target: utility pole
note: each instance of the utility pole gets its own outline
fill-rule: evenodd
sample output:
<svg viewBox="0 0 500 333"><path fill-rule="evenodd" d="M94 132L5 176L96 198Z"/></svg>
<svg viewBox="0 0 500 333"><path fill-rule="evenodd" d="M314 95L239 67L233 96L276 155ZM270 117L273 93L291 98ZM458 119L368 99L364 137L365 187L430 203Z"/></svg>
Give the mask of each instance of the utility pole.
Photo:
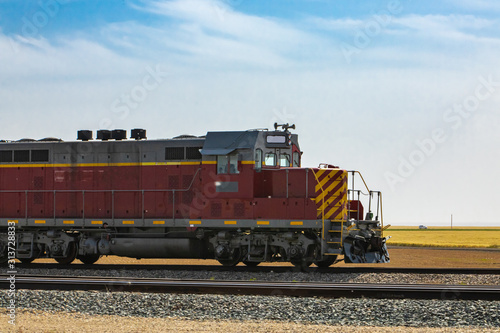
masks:
<svg viewBox="0 0 500 333"><path fill-rule="evenodd" d="M453 214L451 214L451 230L453 227Z"/></svg>

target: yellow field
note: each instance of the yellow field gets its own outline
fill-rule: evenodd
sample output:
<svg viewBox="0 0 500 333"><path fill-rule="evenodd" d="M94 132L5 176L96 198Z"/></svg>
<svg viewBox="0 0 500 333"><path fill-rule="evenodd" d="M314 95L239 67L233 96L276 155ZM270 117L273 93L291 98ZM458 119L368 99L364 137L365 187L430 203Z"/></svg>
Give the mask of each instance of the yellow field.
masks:
<svg viewBox="0 0 500 333"><path fill-rule="evenodd" d="M393 236L387 241L387 245L402 246L431 247L454 247L477 248L500 248L500 227L457 227L453 229L442 227L431 227L421 230L416 227L407 227L395 226L389 228L384 232L384 236Z"/></svg>

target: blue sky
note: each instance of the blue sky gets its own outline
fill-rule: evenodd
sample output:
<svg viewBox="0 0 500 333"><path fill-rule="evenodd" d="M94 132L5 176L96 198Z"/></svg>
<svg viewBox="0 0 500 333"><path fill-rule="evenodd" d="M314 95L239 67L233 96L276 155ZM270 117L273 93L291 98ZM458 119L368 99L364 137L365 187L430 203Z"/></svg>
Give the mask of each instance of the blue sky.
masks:
<svg viewBox="0 0 500 333"><path fill-rule="evenodd" d="M496 208L500 198L496 188L499 184L500 103L500 3L483 0L406 1L290 0L261 1L257 0L82 1L76 0L0 1L0 120L3 125L0 139L38 138L53 136L74 141L77 129L122 128L147 128L149 138L165 138L187 133L202 135L208 130L239 130L271 127L275 121L296 123L307 167L326 162L361 171L371 186L384 192L386 223L447 225L452 213L456 225L500 225Z"/></svg>

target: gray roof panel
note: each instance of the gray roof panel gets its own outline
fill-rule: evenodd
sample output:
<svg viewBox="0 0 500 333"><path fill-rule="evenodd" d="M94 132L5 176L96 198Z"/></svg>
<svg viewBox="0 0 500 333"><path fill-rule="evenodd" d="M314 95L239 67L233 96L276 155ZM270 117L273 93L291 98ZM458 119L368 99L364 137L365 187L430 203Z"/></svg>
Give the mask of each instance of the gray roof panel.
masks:
<svg viewBox="0 0 500 333"><path fill-rule="evenodd" d="M204 155L227 155L237 149L254 149L259 133L258 131L239 131L237 132L208 132L201 154Z"/></svg>

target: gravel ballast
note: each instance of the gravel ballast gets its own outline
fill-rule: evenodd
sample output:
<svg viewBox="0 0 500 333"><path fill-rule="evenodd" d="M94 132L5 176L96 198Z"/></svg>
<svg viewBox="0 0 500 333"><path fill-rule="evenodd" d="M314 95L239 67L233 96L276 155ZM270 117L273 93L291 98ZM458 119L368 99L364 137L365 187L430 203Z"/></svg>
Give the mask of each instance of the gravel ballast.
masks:
<svg viewBox="0 0 500 333"><path fill-rule="evenodd" d="M16 308L23 309L76 313L91 315L116 315L126 317L165 318L177 318L195 320L230 320L245 321L262 320L308 324L363 326L450 327L462 328L466 327L485 328L495 330L500 328L500 301L469 301L423 300L367 299L329 299L305 297L301 298L290 297L172 294L84 292L80 291L38 291L18 290L16 297ZM6 291L0 291L0 307L5 308L8 297Z"/></svg>

